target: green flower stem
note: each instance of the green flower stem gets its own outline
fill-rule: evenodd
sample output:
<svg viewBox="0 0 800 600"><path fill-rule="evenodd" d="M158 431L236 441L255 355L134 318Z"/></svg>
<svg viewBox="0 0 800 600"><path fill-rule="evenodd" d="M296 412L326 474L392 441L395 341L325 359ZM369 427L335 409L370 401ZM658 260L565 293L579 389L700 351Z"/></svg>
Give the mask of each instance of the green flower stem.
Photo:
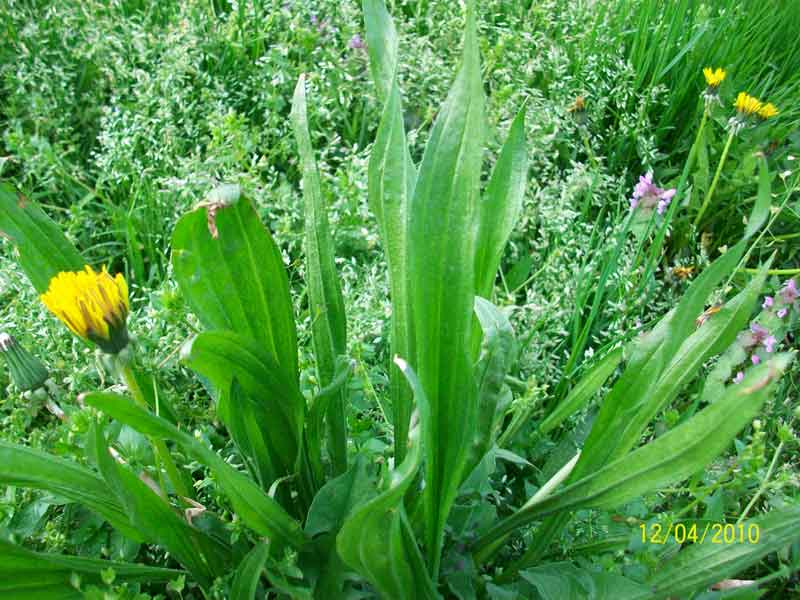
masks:
<svg viewBox="0 0 800 600"><path fill-rule="evenodd" d="M769 275L783 276L790 275L796 275L800 274L800 269L771 269L767 271L768 276ZM753 268L744 268L740 271L747 273L754 274L760 271L759 269Z"/></svg>
<svg viewBox="0 0 800 600"><path fill-rule="evenodd" d="M704 200L696 217L693 224L695 228L698 226L707 209L717 185L724 165L726 161L734 136L734 130L731 129L726 142L725 146L712 182L704 198Z"/></svg>
<svg viewBox="0 0 800 600"><path fill-rule="evenodd" d="M157 463L164 468L174 489L179 496L192 499L192 495L181 474L174 462L164 440L149 437L150 441L155 451ZM145 410L150 411L150 408L138 383L131 363L131 359L120 354L115 357L115 361L118 371L128 388L135 401Z"/></svg>
<svg viewBox="0 0 800 600"><path fill-rule="evenodd" d="M758 490L742 512L737 520L736 525L742 523L758 500L762 496L766 489L774 471L777 461L784 446L784 442L780 442L776 449L766 474Z"/></svg>

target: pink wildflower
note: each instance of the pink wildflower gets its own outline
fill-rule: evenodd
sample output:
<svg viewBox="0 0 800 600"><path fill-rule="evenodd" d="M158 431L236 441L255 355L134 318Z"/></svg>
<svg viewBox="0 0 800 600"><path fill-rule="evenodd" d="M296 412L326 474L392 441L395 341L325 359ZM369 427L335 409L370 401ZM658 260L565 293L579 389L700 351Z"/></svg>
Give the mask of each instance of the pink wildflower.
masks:
<svg viewBox="0 0 800 600"><path fill-rule="evenodd" d="M656 208L658 214L663 214L669 206L672 199L676 193L676 189L664 189L659 187L653 183L653 173L649 172L639 178L639 182L635 185L632 197L630 203L632 210L641 205L643 208L650 209Z"/></svg>

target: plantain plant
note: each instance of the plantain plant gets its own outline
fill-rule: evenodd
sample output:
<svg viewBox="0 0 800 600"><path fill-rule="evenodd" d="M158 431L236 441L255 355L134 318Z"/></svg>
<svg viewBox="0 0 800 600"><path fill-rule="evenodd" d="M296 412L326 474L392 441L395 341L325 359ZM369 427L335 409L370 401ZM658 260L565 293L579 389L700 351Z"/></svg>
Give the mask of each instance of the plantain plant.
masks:
<svg viewBox="0 0 800 600"><path fill-rule="evenodd" d="M0 598L77 598L110 578L117 584L163 583L185 574L203 597L256 598L269 590L280 598L438 598L445 596L503 598L664 598L699 590L790 544L800 536L800 509L786 508L745 522L760 526L760 544L723 547L698 542L665 559L646 582L546 561L548 547L578 509L610 510L703 470L758 415L793 356L778 352L747 371L740 383L709 386L701 399L703 408L666 433L641 445L650 422L697 378L705 363L732 345L753 314L769 265L764 265L746 287L699 326L694 323L711 296L744 257L747 238L731 248L694 280L680 302L649 332L601 358L537 426L544 437L585 406L623 365L602 404L581 452L521 507L507 507L462 548L455 569L442 561L453 553L459 495L488 482L490 468L520 425L511 406L515 395L526 394L508 376L514 366L516 341L506 313L490 300L503 249L521 210L528 169L523 109L514 120L484 190L481 181L486 124L474 1L467 2L463 55L453 85L434 122L420 165L413 164L406 137L398 72L399 38L382 0L363 0L371 70L383 111L369 163L369 204L377 219L386 255L392 307L390 386L394 439L393 460L376 466L348 451L346 320L322 190L309 134L304 77L298 81L292 111L305 204L305 270L318 389L310 398L301 391L295 312L280 251L249 200L234 186L222 186L176 224L172 240L173 278L204 329L185 344L181 358L207 388L242 464L237 467L183 428L139 364L124 329L129 297L123 280L84 269L84 259L42 210L5 184L0 189L0 228L17 248L19 264L50 308L79 336L105 353L131 393L89 392L81 401L94 409L84 465L11 443L0 443L0 483L44 490L94 511L130 540L159 546L181 566L178 570L30 552L7 542L0 542ZM134 469L115 448L109 420L135 428L154 445L155 478ZM222 516L197 503L188 467L193 461L208 471L239 524L235 536ZM57 290L74 279L72 295ZM768 193L754 209L763 214ZM90 298L80 285L97 286ZM508 542L518 550L509 559Z"/></svg>

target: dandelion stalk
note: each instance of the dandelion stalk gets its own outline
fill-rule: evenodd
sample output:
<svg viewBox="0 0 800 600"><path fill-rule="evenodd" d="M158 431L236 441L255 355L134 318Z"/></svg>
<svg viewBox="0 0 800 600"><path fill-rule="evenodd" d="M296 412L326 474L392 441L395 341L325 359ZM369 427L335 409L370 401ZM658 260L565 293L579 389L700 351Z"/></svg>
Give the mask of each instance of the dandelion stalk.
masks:
<svg viewBox="0 0 800 600"><path fill-rule="evenodd" d="M157 464L161 463L174 489L180 497L191 498L191 493L173 460L164 440L150 437L150 441L155 451ZM128 388L136 403L145 410L150 410L133 368L131 356L127 352L118 354L114 358L114 365L120 377ZM162 481L161 485L162 489L166 489Z"/></svg>
<svg viewBox="0 0 800 600"><path fill-rule="evenodd" d="M724 149L711 184L705 196L699 211L695 218L693 224L695 228L698 226L708 207L717 185L724 165L728 156L731 145L735 135L735 129L730 130Z"/></svg>
<svg viewBox="0 0 800 600"><path fill-rule="evenodd" d="M121 379L127 386L135 400L143 409L150 410L133 368L127 325L127 319L130 308L127 282L121 274L112 277L104 267L99 273L87 265L82 271L70 272L61 272L51 279L47 291L39 297L47 308L77 336L86 342L91 342L110 357ZM150 441L155 451L157 465L162 464L177 494L184 497L190 497L189 489L173 461L164 441L151 437Z"/></svg>

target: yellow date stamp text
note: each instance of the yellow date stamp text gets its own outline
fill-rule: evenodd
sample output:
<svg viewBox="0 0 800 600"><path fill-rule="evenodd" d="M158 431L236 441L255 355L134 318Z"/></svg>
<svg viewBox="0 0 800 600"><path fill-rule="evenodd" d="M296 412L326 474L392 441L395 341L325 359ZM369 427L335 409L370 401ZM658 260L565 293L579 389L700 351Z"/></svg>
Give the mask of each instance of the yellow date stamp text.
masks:
<svg viewBox="0 0 800 600"><path fill-rule="evenodd" d="M703 543L708 541L712 544L724 545L741 544L758 544L760 537L760 527L756 524L713 523L709 522L704 525L695 523L677 523L666 525L656 523L646 524L641 522L640 526L642 543L665 544L672 538L677 544L692 543Z"/></svg>

